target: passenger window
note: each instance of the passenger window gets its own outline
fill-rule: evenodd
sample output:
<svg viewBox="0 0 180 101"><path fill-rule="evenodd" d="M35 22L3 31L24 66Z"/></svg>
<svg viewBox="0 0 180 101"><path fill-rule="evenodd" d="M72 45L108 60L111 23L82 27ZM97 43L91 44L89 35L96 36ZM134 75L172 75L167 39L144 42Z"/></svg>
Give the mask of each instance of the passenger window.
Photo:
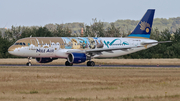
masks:
<svg viewBox="0 0 180 101"><path fill-rule="evenodd" d="M24 46L27 44L23 43Z"/></svg>
<svg viewBox="0 0 180 101"><path fill-rule="evenodd" d="M22 43L19 44L22 45Z"/></svg>

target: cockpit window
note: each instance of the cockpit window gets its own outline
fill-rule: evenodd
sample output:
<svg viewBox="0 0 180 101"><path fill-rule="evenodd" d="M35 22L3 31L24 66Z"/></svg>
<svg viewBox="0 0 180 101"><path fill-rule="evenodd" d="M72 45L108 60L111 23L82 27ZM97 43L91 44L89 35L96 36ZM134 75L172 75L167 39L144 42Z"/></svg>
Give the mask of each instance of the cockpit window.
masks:
<svg viewBox="0 0 180 101"><path fill-rule="evenodd" d="M18 42L13 45L21 45L25 46L26 45L23 41L23 44L22 42Z"/></svg>
<svg viewBox="0 0 180 101"><path fill-rule="evenodd" d="M14 45L19 45L19 43L15 43Z"/></svg>

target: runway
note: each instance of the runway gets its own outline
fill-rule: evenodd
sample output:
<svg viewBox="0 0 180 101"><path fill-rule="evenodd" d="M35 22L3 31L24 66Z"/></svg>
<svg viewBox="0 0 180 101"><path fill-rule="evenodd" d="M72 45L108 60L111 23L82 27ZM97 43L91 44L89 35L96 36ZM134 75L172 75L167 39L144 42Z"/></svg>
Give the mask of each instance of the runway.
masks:
<svg viewBox="0 0 180 101"><path fill-rule="evenodd" d="M180 68L180 65L96 65L92 67L137 67L135 68L142 67L150 67L161 68L159 67L164 68L162 67L166 68L170 68L168 67L172 68L170 67L174 68L172 67L176 68L174 67L179 68ZM76 64L72 66L67 66L60 64L60 65L46 64L38 64L40 65L36 64L31 66L32 67L90 67L92 66L80 65L76 65ZM9 67L16 67L21 66L30 67L22 64L0 64L0 66Z"/></svg>

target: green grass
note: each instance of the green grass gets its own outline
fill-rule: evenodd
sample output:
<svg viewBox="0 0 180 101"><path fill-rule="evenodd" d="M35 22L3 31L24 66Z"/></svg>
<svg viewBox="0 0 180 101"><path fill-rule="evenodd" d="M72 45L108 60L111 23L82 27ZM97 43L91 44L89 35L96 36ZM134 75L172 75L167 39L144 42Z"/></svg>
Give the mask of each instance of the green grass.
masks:
<svg viewBox="0 0 180 101"><path fill-rule="evenodd" d="M32 91L30 91L30 94L37 94L39 92L35 90Z"/></svg>

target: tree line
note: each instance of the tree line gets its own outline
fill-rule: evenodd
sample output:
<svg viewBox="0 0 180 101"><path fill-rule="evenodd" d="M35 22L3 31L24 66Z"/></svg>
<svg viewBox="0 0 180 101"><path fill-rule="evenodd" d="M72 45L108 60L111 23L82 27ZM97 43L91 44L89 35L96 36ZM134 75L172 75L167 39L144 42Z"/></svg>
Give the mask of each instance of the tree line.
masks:
<svg viewBox="0 0 180 101"><path fill-rule="evenodd" d="M159 31L163 31L166 27L167 28L171 31L175 32L176 30L176 29L180 28L180 17L175 17L177 18L168 18L170 19L162 18L155 18L153 22L153 27L152 27L153 29L158 28ZM114 22L111 23L107 22L103 22L103 29L108 29L109 26L110 28L112 23L113 23L115 27L119 28L119 30L123 33L128 33L133 30L139 21L140 20L131 20L127 19L125 20L118 20ZM69 23L61 24L62 26L67 27L67 26L72 30L72 34L80 34L81 32L82 25L83 26L87 26L88 25L83 23L77 22L72 22L74 23ZM48 24L44 26L51 30L56 28L57 26L57 24ZM95 18L93 19L92 20L91 25L95 23L93 22L97 22L97 19Z"/></svg>
<svg viewBox="0 0 180 101"><path fill-rule="evenodd" d="M41 27L36 26L30 27L20 26L14 27L13 25L10 29L6 29L2 34L2 31L0 31L0 41L1 45L0 46L0 58L16 58L16 56L13 56L8 53L8 48L19 39L32 36L33 37L80 37L80 35L78 34L72 34L72 30L67 26L65 26L62 24L56 24L56 26L52 28L52 27L47 26ZM171 43L167 43L159 44L157 46L144 50L131 54L125 55L117 58L128 58L135 59L144 58L142 59L149 58L180 58L180 28L178 28L174 31L167 29L162 30L164 31L160 31L156 28L153 28L151 32L151 39L153 39L159 41L172 41ZM128 36L131 32L129 30L126 34L120 27L115 27L115 23L111 23L109 27L105 28L104 27L104 23L95 19L94 18L93 23L94 24L88 25L81 25L81 28L83 28L83 37L92 37L96 36L101 37L124 37Z"/></svg>

